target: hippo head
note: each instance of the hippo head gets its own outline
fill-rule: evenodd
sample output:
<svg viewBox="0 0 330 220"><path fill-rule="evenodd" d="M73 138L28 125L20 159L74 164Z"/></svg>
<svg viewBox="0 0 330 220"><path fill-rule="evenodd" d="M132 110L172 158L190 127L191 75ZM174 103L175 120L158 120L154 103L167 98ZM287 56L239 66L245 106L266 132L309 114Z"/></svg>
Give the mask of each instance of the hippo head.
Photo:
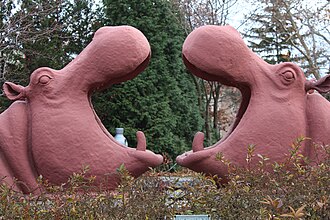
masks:
<svg viewBox="0 0 330 220"><path fill-rule="evenodd" d="M297 65L288 62L275 65L268 64L250 50L246 45L236 30L230 26L202 26L194 31L186 38L183 47L183 61L191 73L206 80L219 82L225 85L236 87L241 91L242 101L235 120L227 134L218 142L212 146L204 149L203 144L204 134L200 132L196 134L192 146L192 150L177 157L177 163L183 166L210 174L219 176L225 179L227 172L227 166L216 160L216 154L221 153L225 159L234 164L242 167L246 166L247 149L249 145L255 145L255 155L259 154L270 158L270 162L282 162L287 158L291 144L299 137L308 135L308 130L306 114L307 91L313 87L306 80L302 71ZM300 153L309 154L304 144Z"/></svg>
<svg viewBox="0 0 330 220"><path fill-rule="evenodd" d="M150 56L150 46L144 35L135 28L128 26L119 26L117 27L103 27L96 32L92 41L74 60L61 70L55 70L48 68L39 68L32 73L29 85L25 87L8 82L4 83L4 90L8 98L14 100L25 99L28 107L28 145L30 149L33 165L37 171L52 183L59 184L65 182L73 172L79 172L83 166L89 166L91 175L98 177L108 175L109 186L113 188L117 184L116 169L123 164L136 177L149 169L162 163L163 157L147 150L145 136L141 131L137 132L137 148L129 148L116 142L112 135L105 129L95 112L91 103L90 98L93 91L108 87L115 83L119 83L133 78L145 69L148 64Z"/></svg>
<svg viewBox="0 0 330 220"><path fill-rule="evenodd" d="M67 93L68 96L73 96L75 92L79 93L82 91L89 95L92 91L108 87L113 84L123 82L133 78L145 69L149 62L150 56L150 47L148 41L141 32L134 28L127 26L121 26L119 27L105 27L101 28L96 32L92 41L74 60L61 70L55 70L48 68L40 68L34 71L30 77L30 84L23 90L11 83L5 83L4 90L7 88L17 90L12 94L7 92L7 97L13 100L28 97L33 102L33 96L39 96L36 102L40 102L40 98L48 101L53 98L58 97L60 93ZM40 96L41 92L44 96Z"/></svg>

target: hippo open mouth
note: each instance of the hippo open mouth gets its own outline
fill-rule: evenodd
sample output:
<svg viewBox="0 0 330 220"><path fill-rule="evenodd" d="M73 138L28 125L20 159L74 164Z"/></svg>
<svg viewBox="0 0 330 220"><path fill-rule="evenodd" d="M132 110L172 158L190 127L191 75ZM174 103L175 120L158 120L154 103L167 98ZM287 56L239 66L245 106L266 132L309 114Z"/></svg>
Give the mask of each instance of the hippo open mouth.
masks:
<svg viewBox="0 0 330 220"><path fill-rule="evenodd" d="M244 115L249 105L250 100L251 96L251 90L249 86L245 85L240 85L232 81L229 81L224 77L220 75L213 75L202 70L197 67L193 64L183 55L183 59L184 63L189 70L195 75L206 80L211 81L216 81L224 85L230 86L238 88L241 93L242 94L243 94L239 109L234 120L229 128L228 132L223 136L221 140L214 145L207 148L211 148L221 143L227 139L234 131L240 122ZM195 152L201 150L201 147L197 145L198 141L196 140L194 138L194 142L196 141L196 144L193 144L193 152ZM196 138L201 138L198 136L196 136Z"/></svg>
<svg viewBox="0 0 330 220"><path fill-rule="evenodd" d="M246 126L249 119L246 115L249 110L251 102L252 92L251 79L253 75L248 70L243 68L251 62L262 60L251 53L242 40L238 32L230 26L223 27L215 26L206 26L197 29L190 34L184 42L182 51L184 63L191 73L199 77L209 81L216 81L228 86L239 88L242 96L242 100L236 117L229 130L222 139L212 146L203 148L204 134L200 131L195 136L192 145L192 151L187 152L177 157L176 162L181 165L192 169L196 171L200 171L214 175L216 174L223 178L227 172L227 167L216 159L215 155L220 152L234 163L242 160L241 156L246 154L246 148L240 147L238 139L246 132Z"/></svg>
<svg viewBox="0 0 330 220"><path fill-rule="evenodd" d="M90 91L89 100L90 107L92 110L96 120L101 129L108 138L115 143L117 143L120 147L127 148L129 148L128 147L121 144L115 140L108 130L107 130L98 116L93 106L91 99L91 94L96 90L101 90L105 89L111 85L111 84L118 83L126 81L135 77L141 72L148 66L150 59L151 55L149 52L149 54L145 60L133 71L124 76L112 79L111 78L111 82L102 84L95 89ZM141 133L140 131L136 133L137 139L137 143L136 150L142 151L146 151L146 140L145 136L142 131Z"/></svg>
<svg viewBox="0 0 330 220"><path fill-rule="evenodd" d="M200 163L204 161L208 158L214 156L212 149L216 150L220 152L222 144L226 145L225 141L234 134L246 112L249 106L251 95L251 91L250 87L246 84L239 84L236 82L225 77L220 74L214 75L201 69L196 66L186 58L185 54L183 52L183 61L186 66L190 72L199 77L209 81L216 81L224 85L238 88L242 95L242 98L239 109L234 120L226 133L218 142L211 146L204 148L203 144L204 140L204 133L198 132L195 136L193 140L192 147L192 151L187 152L177 157L177 163L183 166L191 167L195 163ZM214 174L219 172L219 170L215 171L208 170L210 173ZM199 171L197 168L193 170ZM202 170L205 171L205 168Z"/></svg>

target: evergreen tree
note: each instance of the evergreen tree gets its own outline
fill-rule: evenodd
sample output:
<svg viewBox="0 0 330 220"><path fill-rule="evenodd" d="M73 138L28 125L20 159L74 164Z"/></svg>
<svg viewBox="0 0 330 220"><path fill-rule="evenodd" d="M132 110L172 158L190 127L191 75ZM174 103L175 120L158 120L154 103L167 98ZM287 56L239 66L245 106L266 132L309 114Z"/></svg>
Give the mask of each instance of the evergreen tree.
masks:
<svg viewBox="0 0 330 220"><path fill-rule="evenodd" d="M78 54L90 41L95 30L101 25L98 11L92 10L93 4L91 0L81 0L67 1L53 0L49 1L41 0L28 0L20 2L20 4L14 4L13 1L6 1L1 5L1 17L0 28L1 32L0 53L0 62L1 66L0 79L1 86L4 81L12 81L24 86L28 84L30 74L36 69L43 66L60 69L73 59L74 55ZM3 95L0 98L0 112L6 109L10 103Z"/></svg>
<svg viewBox="0 0 330 220"><path fill-rule="evenodd" d="M169 1L161 0L104 0L105 15L107 20L106 24L111 26L124 25L130 25L135 27L142 31L149 41L152 52L151 61L147 69L134 79L121 84L115 85L108 90L96 96L94 101L96 110L101 119L109 131L114 131L116 127L125 127L125 135L128 139L130 147L135 145L135 132L140 129L146 134L148 148L156 152L163 153L167 153L174 159L175 156L190 148L193 136L201 127L201 118L198 110L196 93L191 75L187 74L181 58L181 47L185 37L184 32L176 16L176 12Z"/></svg>
<svg viewBox="0 0 330 220"><path fill-rule="evenodd" d="M96 22L98 14L92 11L92 7L93 5L91 0L81 0L69 1L53 0L49 1L41 0L30 0L22 2L22 13L28 14L35 14L29 19L30 24L29 28L31 33L36 33L40 32L48 34L44 37L37 38L33 41L22 42L22 46L25 60L24 61L27 73L30 73L42 66L47 66L56 69L60 69L73 59L74 55L78 55L91 40L94 32L101 25ZM33 13L36 8L43 12L43 14ZM44 16L45 12L47 16Z"/></svg>
<svg viewBox="0 0 330 220"><path fill-rule="evenodd" d="M326 48L330 44L329 35L329 1L317 1L313 2L305 0L258 0L249 0L256 5L261 6L259 10L253 10L248 17L253 27L248 36L251 40L251 47L270 63L278 63L284 61L292 61L298 64L304 71L306 76L318 79L329 70L329 52Z"/></svg>
<svg viewBox="0 0 330 220"><path fill-rule="evenodd" d="M264 60L269 63L274 64L291 60L290 59L290 48L291 50L290 42L287 40L291 37L290 35L290 31L292 28L286 20L285 11L282 10L283 6L281 1L261 1L260 6L264 8L261 13L255 13L251 15L250 20L254 22L253 27L244 36L248 38L248 41L253 51L261 55ZM282 19L283 23L276 22L278 19ZM282 25L284 22L285 26Z"/></svg>

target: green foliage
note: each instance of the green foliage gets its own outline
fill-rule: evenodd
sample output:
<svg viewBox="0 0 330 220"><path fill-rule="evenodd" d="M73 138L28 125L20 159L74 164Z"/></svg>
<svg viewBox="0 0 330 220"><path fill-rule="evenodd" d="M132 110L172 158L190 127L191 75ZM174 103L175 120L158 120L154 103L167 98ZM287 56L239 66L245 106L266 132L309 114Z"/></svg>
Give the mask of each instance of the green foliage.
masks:
<svg viewBox="0 0 330 220"><path fill-rule="evenodd" d="M11 101L5 97L4 96L0 96L0 112L3 112L11 103Z"/></svg>
<svg viewBox="0 0 330 220"><path fill-rule="evenodd" d="M138 178L132 178L123 165L117 169L121 182L116 191L108 191L99 189L93 185L94 177L88 175L88 167L83 168L82 172L73 174L67 183L57 186L52 186L44 180L40 179L43 188L49 191L38 196L23 195L2 184L0 188L0 218L5 219L115 219L171 219L177 214L208 214L214 219L330 219L330 190L329 186L330 178L330 146L318 146L327 156L325 161L315 166L308 165L308 160L299 153L303 138L293 143L288 155L288 159L282 164L268 164L268 159L260 155L254 155L255 145L250 145L247 150L247 164L257 162L257 167L244 169L235 167L220 155L216 157L230 167L230 181L224 186L220 185L217 178L206 176L190 171L185 170L174 173L157 173L153 169ZM268 172L265 168L272 166L272 172Z"/></svg>
<svg viewBox="0 0 330 220"><path fill-rule="evenodd" d="M130 146L135 146L135 131L142 130L146 134L148 148L156 152L166 152L173 158L183 151L188 149L194 133L200 129L201 125L201 119L198 111L196 93L191 76L185 72L185 69L181 59L181 47L185 37L183 31L172 7L170 2L162 0L153 1L149 0L139 1L128 1L118 0L116 1L104 1L105 12L105 16L107 20L107 25L130 25L135 27L142 31L150 42L152 53L151 61L146 70L134 79L124 83L117 85L102 93L97 94L93 99L95 108L103 123L109 131L114 131L116 127L123 127Z"/></svg>
<svg viewBox="0 0 330 220"><path fill-rule="evenodd" d="M22 13L26 16L34 14L35 10L37 9L48 15L46 16L35 14L28 21L31 25L29 26L31 34L36 33L42 33L46 36L37 37L33 42L22 42L22 46L25 60L22 62L28 70L25 70L29 73L40 67L47 66L58 70L72 60L72 55L77 54L91 41L93 33L100 25L95 21L98 16L97 12L92 12L92 4L90 0L78 1L62 1L54 0L50 1L38 0L26 1L22 2L20 13ZM47 34L48 31L50 35Z"/></svg>
<svg viewBox="0 0 330 220"><path fill-rule="evenodd" d="M92 9L93 4L91 0L67 1L51 0L53 1L35 0L29 0L14 4L10 1L1 4L1 19L0 28L1 32L0 51L0 80L1 86L4 81L11 81L24 86L28 84L30 74L39 67L47 66L56 69L61 69L90 42L92 35L100 25L99 21L101 17L101 12ZM9 104L2 95L0 98L0 111L3 111Z"/></svg>

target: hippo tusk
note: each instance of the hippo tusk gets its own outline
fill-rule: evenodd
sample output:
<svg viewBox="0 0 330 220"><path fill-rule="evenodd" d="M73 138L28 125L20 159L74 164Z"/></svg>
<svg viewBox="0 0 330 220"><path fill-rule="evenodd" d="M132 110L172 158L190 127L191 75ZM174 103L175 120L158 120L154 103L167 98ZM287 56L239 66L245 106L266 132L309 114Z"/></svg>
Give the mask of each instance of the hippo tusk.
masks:
<svg viewBox="0 0 330 220"><path fill-rule="evenodd" d="M137 131L136 135L137 141L137 145L136 150L142 151L146 151L146 139L144 133L141 131Z"/></svg>
<svg viewBox="0 0 330 220"><path fill-rule="evenodd" d="M204 150L203 141L204 143L204 133L202 132L197 132L194 137L192 145L192 148L193 152L201 151Z"/></svg>

